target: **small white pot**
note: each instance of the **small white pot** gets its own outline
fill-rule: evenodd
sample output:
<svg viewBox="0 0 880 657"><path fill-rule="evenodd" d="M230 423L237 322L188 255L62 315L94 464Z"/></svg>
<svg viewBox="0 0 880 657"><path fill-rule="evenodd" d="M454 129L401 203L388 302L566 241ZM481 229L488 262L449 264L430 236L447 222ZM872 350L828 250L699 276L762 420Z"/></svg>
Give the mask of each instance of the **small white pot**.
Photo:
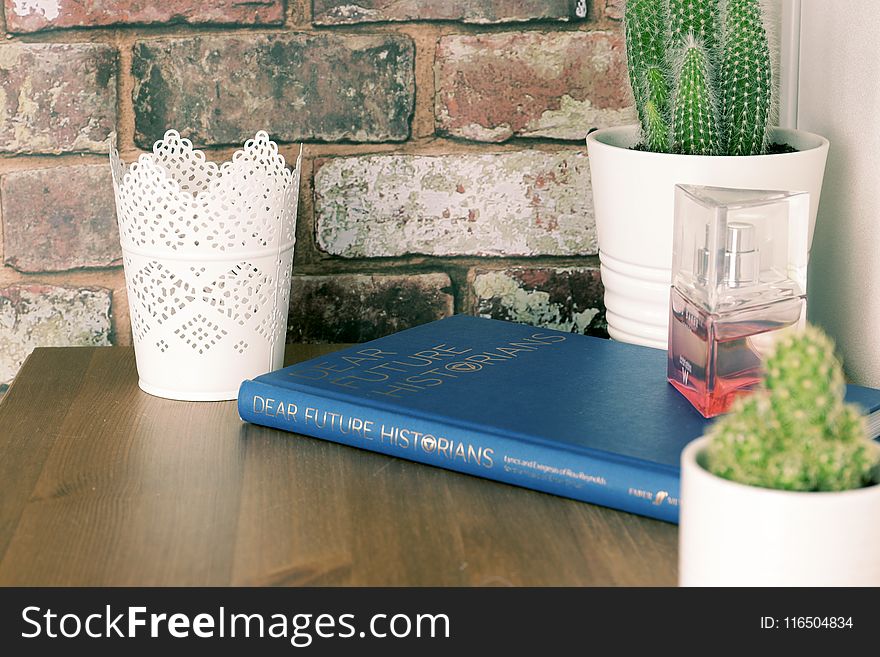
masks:
<svg viewBox="0 0 880 657"><path fill-rule="evenodd" d="M775 490L736 483L712 474L701 465L702 455L708 439L704 437L691 442L683 451L681 458L681 498L679 540L679 582L681 586L880 586L880 484L843 492L799 492Z"/></svg>
<svg viewBox="0 0 880 657"><path fill-rule="evenodd" d="M792 145L798 151L792 153L752 156L700 156L644 152L630 149L639 141L639 126L634 125L602 129L588 135L587 140L596 221L609 334L614 339L663 349L667 348L675 184L688 184L762 190L805 191L810 194L809 240L811 244L829 144L825 138L808 132L778 128L773 130L770 141Z"/></svg>

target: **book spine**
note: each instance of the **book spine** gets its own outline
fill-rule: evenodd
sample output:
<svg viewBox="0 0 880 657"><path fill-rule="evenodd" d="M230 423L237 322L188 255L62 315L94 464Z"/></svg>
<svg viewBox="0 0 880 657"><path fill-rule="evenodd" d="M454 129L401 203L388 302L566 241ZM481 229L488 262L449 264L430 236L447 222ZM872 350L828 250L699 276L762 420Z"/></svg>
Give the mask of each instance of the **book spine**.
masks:
<svg viewBox="0 0 880 657"><path fill-rule="evenodd" d="M244 421L327 440L448 469L676 523L678 519L679 477L675 472L637 463L612 455L595 455L554 448L492 433L467 430L452 424L330 398L298 389L278 387L255 381L244 381L239 393L237 410Z"/></svg>

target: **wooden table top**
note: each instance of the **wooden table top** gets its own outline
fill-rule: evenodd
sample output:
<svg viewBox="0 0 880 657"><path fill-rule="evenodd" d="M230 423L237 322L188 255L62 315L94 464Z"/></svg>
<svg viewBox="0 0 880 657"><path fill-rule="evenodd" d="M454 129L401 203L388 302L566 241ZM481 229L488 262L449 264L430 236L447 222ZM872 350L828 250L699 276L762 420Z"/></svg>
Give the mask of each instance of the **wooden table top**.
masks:
<svg viewBox="0 0 880 657"><path fill-rule="evenodd" d="M234 402L195 403L169 401L147 395L138 388L133 349L120 347L98 348L39 348L31 355L0 404L0 585L390 585L676 585L677 527L670 524L294 434L241 423ZM321 355L341 345L290 345L287 363Z"/></svg>

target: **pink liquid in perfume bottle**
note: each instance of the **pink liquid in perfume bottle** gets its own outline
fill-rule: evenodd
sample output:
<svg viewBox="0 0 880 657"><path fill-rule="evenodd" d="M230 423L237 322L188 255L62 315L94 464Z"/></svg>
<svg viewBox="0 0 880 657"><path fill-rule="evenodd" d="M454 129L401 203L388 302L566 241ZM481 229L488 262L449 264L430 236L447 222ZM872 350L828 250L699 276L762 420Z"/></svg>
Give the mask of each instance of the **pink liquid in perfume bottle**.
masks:
<svg viewBox="0 0 880 657"><path fill-rule="evenodd" d="M727 411L735 399L753 389L762 379L762 357L776 338L788 330L797 328L803 324L805 304L804 297L797 297L745 309L735 309L722 313L710 313L673 287L671 294L667 377L670 383L683 394L704 417L712 417Z"/></svg>

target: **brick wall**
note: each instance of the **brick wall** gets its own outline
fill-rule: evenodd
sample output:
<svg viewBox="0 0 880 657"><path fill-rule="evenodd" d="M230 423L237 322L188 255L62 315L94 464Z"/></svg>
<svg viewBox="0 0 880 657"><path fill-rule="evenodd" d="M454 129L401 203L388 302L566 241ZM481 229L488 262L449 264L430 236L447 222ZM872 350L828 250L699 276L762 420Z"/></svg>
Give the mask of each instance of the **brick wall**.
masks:
<svg viewBox="0 0 880 657"><path fill-rule="evenodd" d="M453 313L472 313L583 332L602 332L601 290L584 137L589 128L632 122L620 21L623 0L460 0L428 3L421 0L208 0L129 0L3 0L4 32L0 48L0 386L10 381L30 349L37 345L130 344L131 335L106 152L110 133L116 130L121 153L128 162L173 126L219 161L258 129L268 130L290 162L300 141L305 147L288 341L361 341Z"/></svg>

